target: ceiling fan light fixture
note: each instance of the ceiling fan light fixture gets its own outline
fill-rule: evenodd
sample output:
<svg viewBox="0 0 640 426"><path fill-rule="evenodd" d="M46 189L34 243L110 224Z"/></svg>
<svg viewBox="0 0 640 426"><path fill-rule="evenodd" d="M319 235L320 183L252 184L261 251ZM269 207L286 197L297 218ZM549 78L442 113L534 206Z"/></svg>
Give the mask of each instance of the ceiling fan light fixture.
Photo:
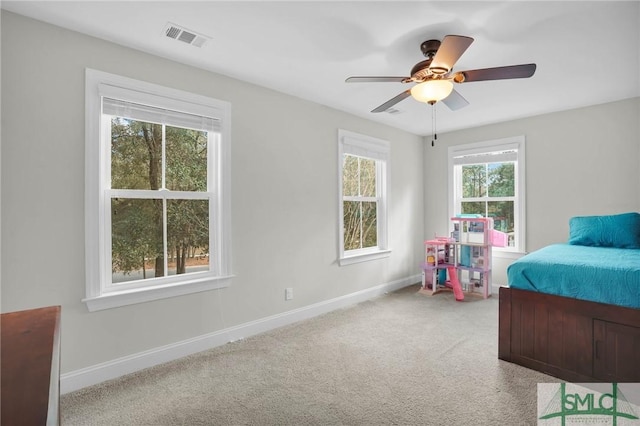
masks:
<svg viewBox="0 0 640 426"><path fill-rule="evenodd" d="M413 98L417 101L432 104L446 98L453 91L453 84L450 80L438 79L436 80L429 80L418 84L412 87L410 91Z"/></svg>

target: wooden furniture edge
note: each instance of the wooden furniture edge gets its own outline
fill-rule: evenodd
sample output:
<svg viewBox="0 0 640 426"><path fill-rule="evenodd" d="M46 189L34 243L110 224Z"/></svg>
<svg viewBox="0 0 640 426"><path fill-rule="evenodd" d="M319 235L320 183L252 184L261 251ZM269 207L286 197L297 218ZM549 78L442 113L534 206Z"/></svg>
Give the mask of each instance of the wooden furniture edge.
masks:
<svg viewBox="0 0 640 426"><path fill-rule="evenodd" d="M640 330L640 309L631 308L594 302L506 287L499 287L499 303L498 358L502 360L514 363L567 381L580 382L600 382L604 379L596 377L595 364L591 375L586 375L571 371L556 365L529 358L513 352L512 331L512 317L514 302L526 306L544 305L574 315L582 316L589 319L593 323L600 321L634 328ZM594 348L596 338L595 334L591 334L591 338Z"/></svg>
<svg viewBox="0 0 640 426"><path fill-rule="evenodd" d="M511 334L511 297L510 288L502 286L499 289L499 309L498 340L498 358L504 360L509 361L511 358L511 344L510 340Z"/></svg>
<svg viewBox="0 0 640 426"><path fill-rule="evenodd" d="M60 353L60 326L61 306L51 306L42 308L12 312L2 314L0 319L1 331L1 392L2 408L0 423L8 425L56 425L60 423L59 399Z"/></svg>

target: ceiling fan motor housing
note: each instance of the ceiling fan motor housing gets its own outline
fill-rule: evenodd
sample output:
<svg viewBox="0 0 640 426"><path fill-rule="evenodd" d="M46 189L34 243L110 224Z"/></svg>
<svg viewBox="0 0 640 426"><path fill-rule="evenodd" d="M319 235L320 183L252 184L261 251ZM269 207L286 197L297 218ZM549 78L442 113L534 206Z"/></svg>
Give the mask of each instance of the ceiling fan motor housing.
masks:
<svg viewBox="0 0 640 426"><path fill-rule="evenodd" d="M420 62L413 67L410 74L411 76L411 80L417 82L422 82L431 76L430 67L432 61L432 57L428 59Z"/></svg>
<svg viewBox="0 0 640 426"><path fill-rule="evenodd" d="M440 67L431 67L431 63L437 52L442 42L438 40L426 40L420 46L420 50L427 59L416 64L411 71L411 80L415 82L423 82L435 76L441 76L449 72L449 69Z"/></svg>
<svg viewBox="0 0 640 426"><path fill-rule="evenodd" d="M432 59L435 55L437 51L441 44L442 43L438 40L428 40L424 42L420 45L420 49L425 57Z"/></svg>

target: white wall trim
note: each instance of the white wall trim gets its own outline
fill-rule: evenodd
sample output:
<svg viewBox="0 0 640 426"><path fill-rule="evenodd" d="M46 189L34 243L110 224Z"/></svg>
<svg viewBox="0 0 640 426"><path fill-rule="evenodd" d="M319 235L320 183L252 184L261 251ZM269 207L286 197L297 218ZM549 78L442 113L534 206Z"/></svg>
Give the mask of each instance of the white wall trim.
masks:
<svg viewBox="0 0 640 426"><path fill-rule="evenodd" d="M90 312L230 286L233 276L231 272L231 169L231 103L221 100L97 70L85 68L85 203L85 280L86 296L83 300ZM180 127L192 125L207 133L207 189L178 197L209 201L209 247L219 247L209 257L209 270L205 273L166 276L148 280L137 279L115 284L112 279L111 197L150 198L164 199L172 192L113 189L110 183L110 114L122 114L119 110L121 104L127 105L142 104L130 118L138 120L158 120L165 124Z"/></svg>
<svg viewBox="0 0 640 426"><path fill-rule="evenodd" d="M421 281L421 275L412 276L307 306L203 335L123 357L81 369L62 374L60 378L60 390L62 394L71 392L147 368L220 346L230 342L246 338L303 320L312 318L339 309L354 305L389 292L397 290Z"/></svg>
<svg viewBox="0 0 640 426"><path fill-rule="evenodd" d="M391 146L389 141L384 140L338 128L338 157L337 161L338 167L338 238L338 262L340 266L387 257L391 254L388 245L388 215L390 181L390 154ZM376 188L377 216L377 246L368 248L351 250L345 250L344 243L344 205L345 197L343 193L344 154L376 160ZM362 196L354 197L354 201L362 200Z"/></svg>
<svg viewBox="0 0 640 426"><path fill-rule="evenodd" d="M456 204L460 201L455 199L454 178L454 165L463 163L456 163L455 157L485 153L491 151L516 150L516 158L515 162L516 166L515 181L516 188L515 207L516 210L514 226L518 237L516 241L518 247L499 250L503 253L510 251L517 253L523 253L526 249L526 182L526 159L525 155L526 139L524 135L519 135L500 139L449 146L447 151L448 163L447 181L448 183L448 206L449 217L453 217L456 213ZM461 179L460 174L457 179Z"/></svg>

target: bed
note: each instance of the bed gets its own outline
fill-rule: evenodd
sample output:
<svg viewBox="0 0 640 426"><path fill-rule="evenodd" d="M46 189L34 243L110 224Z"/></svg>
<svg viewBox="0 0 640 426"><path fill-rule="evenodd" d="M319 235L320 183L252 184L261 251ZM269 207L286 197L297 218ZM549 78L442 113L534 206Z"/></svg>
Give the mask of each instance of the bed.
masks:
<svg viewBox="0 0 640 426"><path fill-rule="evenodd" d="M570 219L570 234L568 243L551 245L524 256L508 268L509 287L501 287L499 291L499 358L572 382L640 382L640 213L627 213L619 215L578 217Z"/></svg>

